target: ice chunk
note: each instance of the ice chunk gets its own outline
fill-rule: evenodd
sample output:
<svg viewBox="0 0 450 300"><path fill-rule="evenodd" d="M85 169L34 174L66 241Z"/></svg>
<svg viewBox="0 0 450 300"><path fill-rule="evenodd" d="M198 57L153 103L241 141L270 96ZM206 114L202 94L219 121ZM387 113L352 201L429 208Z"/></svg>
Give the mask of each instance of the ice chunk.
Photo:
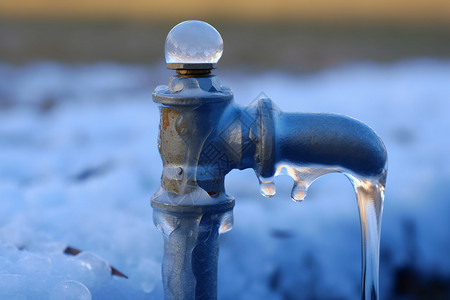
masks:
<svg viewBox="0 0 450 300"><path fill-rule="evenodd" d="M165 51L166 63L217 63L222 56L223 48L223 44L222 37L216 29L207 23L195 20L189 20L181 23L175 26L169 33L166 40Z"/></svg>
<svg viewBox="0 0 450 300"><path fill-rule="evenodd" d="M92 288L103 284L111 278L111 269L108 263L104 260L98 256L91 252L85 251L72 258L74 263L72 271L70 275L71 278L78 280L84 283L87 287Z"/></svg>
<svg viewBox="0 0 450 300"><path fill-rule="evenodd" d="M50 258L37 255L24 251L24 255L17 261L16 267L16 271L21 274L32 274L38 276L49 275L52 271L52 263Z"/></svg>
<svg viewBox="0 0 450 300"><path fill-rule="evenodd" d="M79 281L71 280L67 280L65 281L59 282L49 291L49 295L48 299L51 300L91 300L92 298L91 294L88 288Z"/></svg>

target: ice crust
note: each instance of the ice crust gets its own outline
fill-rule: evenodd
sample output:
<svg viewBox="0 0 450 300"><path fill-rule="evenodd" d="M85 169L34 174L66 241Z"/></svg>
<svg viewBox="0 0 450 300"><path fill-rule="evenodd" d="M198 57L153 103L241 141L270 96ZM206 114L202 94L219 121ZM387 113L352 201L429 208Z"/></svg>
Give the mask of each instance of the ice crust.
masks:
<svg viewBox="0 0 450 300"><path fill-rule="evenodd" d="M43 62L19 66L0 64L0 299L162 299L160 267L162 256L162 236L152 223L151 195L158 190L162 167L156 145L159 113L151 98L152 88L167 81L156 67L109 64L71 65ZM449 275L450 265L448 254L450 239L447 232L450 207L447 189L450 179L449 141L448 137L450 102L450 61L417 59L390 64L361 63L301 76L270 72L246 77L237 72L220 72L222 84L233 87L236 102L247 105L263 90L282 110L289 111L342 113L362 120L373 128L383 139L389 154L389 171L381 239L381 296L389 294L395 267L412 264L424 272ZM250 170L231 172L227 178L227 193L236 197L234 230L222 236L219 263L219 299L282 299L287 296L304 299L309 297L357 299L359 294L360 266L359 223L353 190L344 175L327 175L312 185L305 201L301 204L290 201L291 180L281 177L276 179L278 193L274 198L266 199L259 195L257 179ZM84 251L76 256L62 254L67 245ZM110 275L110 264L126 275L128 279ZM413 223L415 233L411 238L404 226Z"/></svg>

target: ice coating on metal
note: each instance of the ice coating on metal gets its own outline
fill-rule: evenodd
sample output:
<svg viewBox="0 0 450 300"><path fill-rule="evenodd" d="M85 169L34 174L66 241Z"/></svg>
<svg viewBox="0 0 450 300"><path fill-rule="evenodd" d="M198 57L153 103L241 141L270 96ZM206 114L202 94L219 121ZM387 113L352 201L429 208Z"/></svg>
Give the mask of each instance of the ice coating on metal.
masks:
<svg viewBox="0 0 450 300"><path fill-rule="evenodd" d="M260 97L246 108L234 104L231 90L220 85L216 76L191 77L175 76L171 78L168 86L158 87L153 94L154 101L160 104L161 120L158 144L164 168L161 180L161 188L152 201L153 207L171 205L180 209L220 205L233 199L225 193L224 183L225 175L233 169L253 168L260 179L262 193L266 196L273 196L276 192L272 176L287 174L295 180L291 196L296 201L302 201L305 197L309 186L319 177L330 172L343 172L352 182L356 191L361 219L363 258L363 299L378 299L378 289L379 231L384 194L387 154L383 142L370 127L355 119L333 114L287 113L277 110L268 97Z"/></svg>
<svg viewBox="0 0 450 300"><path fill-rule="evenodd" d="M233 198L225 194L223 187L215 177L225 177L217 174L215 166L218 162L200 158L202 154L209 159L211 152L205 156L214 144L211 140L216 136L217 124L224 111L233 98L230 90L221 86L216 76L208 76L199 78L174 76L170 80L168 86L163 86L156 89L153 95L155 101L163 104L160 109L161 115L159 140L158 145L163 163L162 188L154 196L152 200L165 203L184 205L209 205L228 201ZM199 181L203 182L203 186L199 186Z"/></svg>
<svg viewBox="0 0 450 300"><path fill-rule="evenodd" d="M194 107L183 107L163 113L165 119L165 114L169 115L166 120L162 120L162 127L167 127L160 131L160 152L165 154L161 157L170 157L164 164L162 185L161 189L155 194L152 200L155 201L180 205L207 205L216 203L221 201L221 198L214 198L198 185L197 180L197 168L201 151L205 141L213 129L204 122L203 126L199 126ZM166 145L175 145L180 145L176 150ZM175 114L176 116L171 119L170 114ZM173 153L179 152L177 158ZM168 109L163 108L164 112Z"/></svg>
<svg viewBox="0 0 450 300"><path fill-rule="evenodd" d="M339 167L315 166L295 166L291 164L280 163L277 167L275 176L282 175L288 175L294 180L294 184L291 195L292 200L299 202L303 201L306 196L308 187L317 179L322 176L329 173L336 172L343 173L351 182L355 191L360 215L362 257L361 284L361 299L369 299L374 300L379 299L379 259L380 239L381 223L384 199L387 170L386 166L382 173L376 176L369 176L359 175ZM260 189L262 196L271 197L275 195L275 185L272 178L266 178L258 176L260 183Z"/></svg>
<svg viewBox="0 0 450 300"><path fill-rule="evenodd" d="M223 49L223 41L221 36L215 28L205 22L194 20L189 20L181 23L175 26L168 34L165 45L165 55L166 63L171 64L179 63L182 64L209 63L214 64L218 62L222 55Z"/></svg>
<svg viewBox="0 0 450 300"><path fill-rule="evenodd" d="M162 267L163 282L165 287L165 299L217 299L217 269L219 245L218 240L220 234L231 229L233 222L232 208L235 202L231 201L222 205L203 206L193 206L167 205L160 203L153 203L154 213L154 222L164 235L164 255Z"/></svg>

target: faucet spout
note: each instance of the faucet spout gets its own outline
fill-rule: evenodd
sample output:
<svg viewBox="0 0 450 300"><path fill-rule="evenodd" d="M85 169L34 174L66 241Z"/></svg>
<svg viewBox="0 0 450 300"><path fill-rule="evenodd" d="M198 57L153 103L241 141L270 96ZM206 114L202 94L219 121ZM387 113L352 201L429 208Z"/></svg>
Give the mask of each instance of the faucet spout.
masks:
<svg viewBox="0 0 450 300"><path fill-rule="evenodd" d="M275 161L291 163L298 165L306 165L311 164L342 168L358 175L373 176L381 174L385 168L387 157L385 146L379 137L370 127L355 119L342 115L319 113L284 113L280 112L275 120Z"/></svg>

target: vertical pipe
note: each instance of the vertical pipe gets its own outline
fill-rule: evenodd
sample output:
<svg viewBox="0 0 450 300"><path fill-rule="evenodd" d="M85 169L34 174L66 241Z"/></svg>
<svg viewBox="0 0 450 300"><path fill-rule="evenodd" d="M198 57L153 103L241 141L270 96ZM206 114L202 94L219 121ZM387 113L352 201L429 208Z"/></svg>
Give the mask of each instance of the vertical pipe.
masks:
<svg viewBox="0 0 450 300"><path fill-rule="evenodd" d="M164 254L162 272L165 300L217 300L217 270L219 246L218 239L220 234L232 228L232 209L234 205L234 201L214 205L196 206L189 206L165 204L153 201L152 205L154 209L154 224L163 232L164 240Z"/></svg>

